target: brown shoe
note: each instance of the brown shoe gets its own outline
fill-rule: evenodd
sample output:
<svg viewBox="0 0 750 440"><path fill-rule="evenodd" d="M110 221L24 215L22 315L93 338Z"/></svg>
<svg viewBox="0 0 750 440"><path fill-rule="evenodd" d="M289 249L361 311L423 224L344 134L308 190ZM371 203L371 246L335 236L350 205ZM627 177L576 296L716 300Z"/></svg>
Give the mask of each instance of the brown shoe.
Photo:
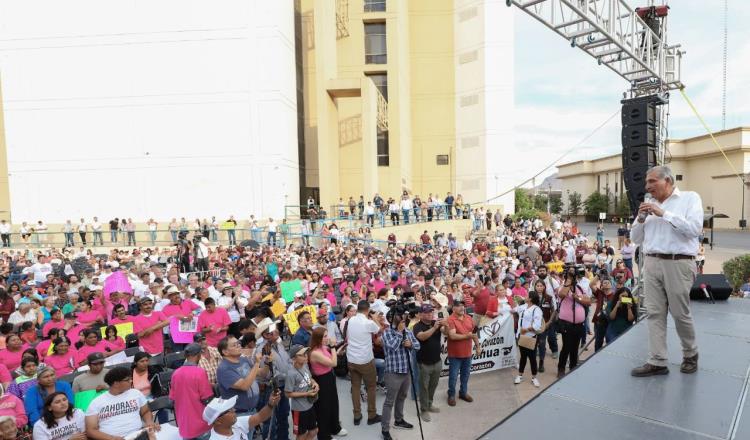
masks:
<svg viewBox="0 0 750 440"><path fill-rule="evenodd" d="M687 374L691 374L696 372L698 368L698 355L697 353L693 356L688 358L684 358L680 368L680 372Z"/></svg>
<svg viewBox="0 0 750 440"><path fill-rule="evenodd" d="M635 368L631 370L631 375L635 377L646 377L658 375L664 375L669 373L668 367L661 367L657 366L647 363L646 362L643 366Z"/></svg>
<svg viewBox="0 0 750 440"><path fill-rule="evenodd" d="M460 399L470 403L473 402L473 398L470 395L466 394L464 395L460 395L459 397Z"/></svg>
<svg viewBox="0 0 750 440"><path fill-rule="evenodd" d="M456 401L455 397L451 396L448 397L448 402L447 402L449 406L454 407L452 406L456 406Z"/></svg>

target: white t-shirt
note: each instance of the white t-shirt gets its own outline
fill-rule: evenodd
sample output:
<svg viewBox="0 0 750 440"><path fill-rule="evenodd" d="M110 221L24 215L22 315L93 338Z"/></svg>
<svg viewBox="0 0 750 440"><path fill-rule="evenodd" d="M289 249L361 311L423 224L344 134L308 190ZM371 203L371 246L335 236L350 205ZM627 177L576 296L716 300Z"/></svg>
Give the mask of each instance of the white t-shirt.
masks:
<svg viewBox="0 0 750 440"><path fill-rule="evenodd" d="M52 428L48 428L45 422L41 419L36 422L33 427L33 440L68 440L72 435L85 432L85 417L83 413L80 409L74 409L71 420L64 417L57 419L57 426Z"/></svg>
<svg viewBox="0 0 750 440"><path fill-rule="evenodd" d="M374 359L372 340L372 334L376 334L380 331L380 327L373 321L368 319L365 315L359 313L348 320L347 335L348 344L346 352L348 362L355 364L366 364Z"/></svg>
<svg viewBox="0 0 750 440"><path fill-rule="evenodd" d="M147 400L141 392L135 389L131 389L116 396L107 392L95 398L91 403L86 413L86 416L98 416L99 430L104 433L114 436L119 436L123 437L128 434L143 428L143 424L140 414L140 409L147 404Z"/></svg>
<svg viewBox="0 0 750 440"><path fill-rule="evenodd" d="M250 440L253 438L249 434L250 430L249 426L249 422L250 416L245 416L241 417L237 417L237 421L235 423L232 428L232 436L227 436L219 434L214 430L212 428L209 440Z"/></svg>
<svg viewBox="0 0 750 440"><path fill-rule="evenodd" d="M35 282L42 283L46 282L46 276L52 272L52 265L49 263L40 264L42 263L36 263L29 267L29 271L33 273Z"/></svg>

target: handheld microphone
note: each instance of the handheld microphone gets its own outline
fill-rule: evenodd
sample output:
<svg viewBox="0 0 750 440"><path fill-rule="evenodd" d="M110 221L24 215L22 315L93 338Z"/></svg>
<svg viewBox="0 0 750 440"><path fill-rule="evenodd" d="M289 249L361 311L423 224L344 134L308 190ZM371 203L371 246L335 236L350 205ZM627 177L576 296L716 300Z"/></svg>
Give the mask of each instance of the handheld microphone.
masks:
<svg viewBox="0 0 750 440"><path fill-rule="evenodd" d="M641 222L645 221L645 220L650 214L650 212L639 212L638 217L638 221ZM646 193L644 197L644 203L653 203L653 197L649 194L651 193Z"/></svg>
<svg viewBox="0 0 750 440"><path fill-rule="evenodd" d="M701 284L700 287L704 294L706 298L706 299L710 299L710 296L707 290L707 288L706 284Z"/></svg>

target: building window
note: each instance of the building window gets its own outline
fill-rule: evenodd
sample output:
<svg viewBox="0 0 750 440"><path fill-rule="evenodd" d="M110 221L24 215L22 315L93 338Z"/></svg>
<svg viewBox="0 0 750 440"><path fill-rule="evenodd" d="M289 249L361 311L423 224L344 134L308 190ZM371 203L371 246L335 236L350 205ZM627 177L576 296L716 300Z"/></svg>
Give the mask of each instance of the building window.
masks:
<svg viewBox="0 0 750 440"><path fill-rule="evenodd" d="M676 180L677 181L682 181L683 179L683 175L678 174L675 176Z"/></svg>
<svg viewBox="0 0 750 440"><path fill-rule="evenodd" d="M389 142L388 131L382 131L378 130L377 141L377 160L378 166L389 166Z"/></svg>
<svg viewBox="0 0 750 440"><path fill-rule="evenodd" d="M597 178L597 192L601 192L601 175L598 175Z"/></svg>
<svg viewBox="0 0 750 440"><path fill-rule="evenodd" d="M364 0L364 12L382 12L386 11L386 0Z"/></svg>
<svg viewBox="0 0 750 440"><path fill-rule="evenodd" d="M436 161L437 165L449 165L449 155L437 155L436 157Z"/></svg>
<svg viewBox="0 0 750 440"><path fill-rule="evenodd" d="M385 23L365 23L365 64L387 64L386 34L386 27Z"/></svg>
<svg viewBox="0 0 750 440"><path fill-rule="evenodd" d="M388 95L387 74L385 73L379 73L375 74L366 74L371 79L387 102L388 100Z"/></svg>

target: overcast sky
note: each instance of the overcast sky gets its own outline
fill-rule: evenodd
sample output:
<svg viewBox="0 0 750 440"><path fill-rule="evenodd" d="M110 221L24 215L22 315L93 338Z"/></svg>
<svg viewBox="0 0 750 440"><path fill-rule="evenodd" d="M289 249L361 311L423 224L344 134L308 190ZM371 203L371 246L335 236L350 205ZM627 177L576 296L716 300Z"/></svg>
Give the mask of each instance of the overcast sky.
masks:
<svg viewBox="0 0 750 440"><path fill-rule="evenodd" d="M545 158L528 169L529 177L577 143L619 109L623 91L628 90L628 84L614 73L580 50L571 48L569 43L522 11L514 7L516 43L516 145L528 151L530 160ZM687 53L683 58L682 80L690 97L712 130L721 130L722 55L723 43L723 0L683 0L670 2L668 41L672 44L680 43ZM750 27L746 24L750 16L750 0L729 0L729 27L727 99L727 128L750 124ZM620 119L619 114L596 135L560 163L618 153L621 149L620 138ZM671 94L669 136L674 139L706 134L680 94L677 90ZM639 6L638 2L630 0L631 6Z"/></svg>

